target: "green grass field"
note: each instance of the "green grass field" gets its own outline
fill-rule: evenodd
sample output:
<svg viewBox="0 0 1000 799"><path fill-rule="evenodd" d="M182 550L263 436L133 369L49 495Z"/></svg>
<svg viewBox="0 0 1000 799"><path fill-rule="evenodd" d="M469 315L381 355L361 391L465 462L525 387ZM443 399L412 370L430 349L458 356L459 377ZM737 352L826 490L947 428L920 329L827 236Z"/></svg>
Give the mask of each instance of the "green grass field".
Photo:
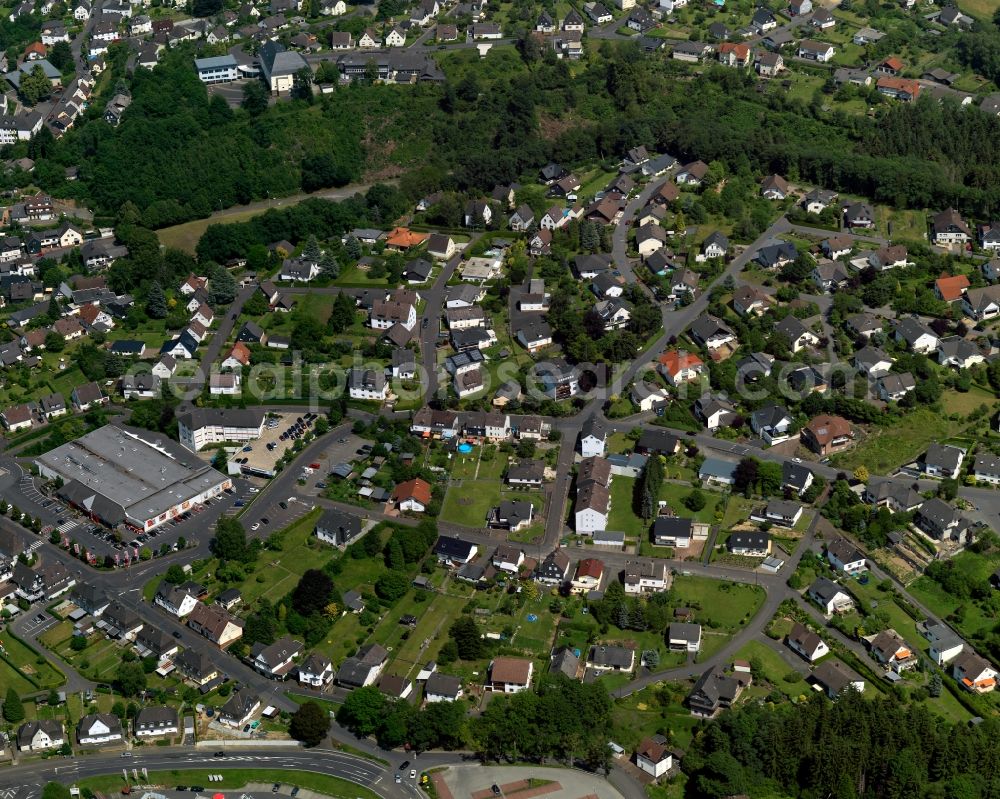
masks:
<svg viewBox="0 0 1000 799"><path fill-rule="evenodd" d="M11 663L0 661L5 669L11 673L11 680L19 669L21 674L32 679L43 689L55 688L63 684L65 679L61 673L41 655L34 652L21 642L10 635L4 635L2 641L6 657ZM0 685L5 684L4 678L0 677Z"/></svg>
<svg viewBox="0 0 1000 799"><path fill-rule="evenodd" d="M647 538L651 524L636 516L632 508L632 500L635 484L635 479L619 476L612 479L611 494L611 509L607 529L626 532L626 536L643 540ZM664 483L661 489L659 498L667 503L678 516L692 518L702 522L713 523L715 516L715 511L722 499L721 495L712 491L701 490L707 500L704 509L693 513L684 506L683 501L692 491L692 487L674 483Z"/></svg>
<svg viewBox="0 0 1000 799"><path fill-rule="evenodd" d="M959 606L964 604L965 610L960 619L951 620L964 636L974 637L987 633L995 626L996 621L992 614L985 613L979 605L971 601L963 601L945 591L940 584L922 575L907 587L914 597L940 618L948 618ZM996 555L989 557L964 550L951 559L956 569L974 580L984 583L1000 564L1000 556Z"/></svg>
<svg viewBox="0 0 1000 799"><path fill-rule="evenodd" d="M266 209L259 209L227 214L224 219L201 219L158 230L157 235L163 247L176 248L194 254L197 243L209 226L216 222L233 223L246 221L265 212Z"/></svg>
<svg viewBox="0 0 1000 799"><path fill-rule="evenodd" d="M702 493L706 500L706 505L702 510L695 512L690 512L682 502L693 491L692 487L673 483L664 483L660 492L660 499L667 502L676 515L683 517L689 517L701 522L710 523L714 521L716 510L722 500L722 496L718 493L702 489Z"/></svg>
<svg viewBox="0 0 1000 799"><path fill-rule="evenodd" d="M742 626L754 615L763 603L765 596L763 589L739 583L732 583L701 577L679 575L675 577L672 589L681 604L696 608L695 617L696 621L717 629L733 631Z"/></svg>
<svg viewBox="0 0 1000 799"><path fill-rule="evenodd" d="M795 669L781 658L779 654L769 647L759 641L751 641L739 650L735 657L739 659L756 660L760 662L764 677L773 687L792 699L811 696L813 689ZM797 679L789 681L784 678L795 674Z"/></svg>
<svg viewBox="0 0 1000 799"><path fill-rule="evenodd" d="M833 467L851 471L859 465L865 465L871 474L885 474L902 465L913 461L926 449L929 443L946 438L958 432L961 426L951 422L943 415L926 408L918 408L893 424L885 427L874 427L852 450L831 457Z"/></svg>
<svg viewBox="0 0 1000 799"><path fill-rule="evenodd" d="M996 396L991 392L974 384L968 392L961 392L949 390L942 394L942 403L947 414L957 413L963 415L967 415L984 404L992 408L997 402Z"/></svg>
<svg viewBox="0 0 1000 799"><path fill-rule="evenodd" d="M301 770L292 771L273 769L218 769L222 781L210 782L208 776L217 772L210 770L186 770L152 771L148 773L148 782L153 785L170 788L180 785L201 784L212 786L212 790L237 789L252 783L283 783L311 790L338 799L378 799L378 795L368 789L349 781ZM86 778L77 782L78 788L109 793L117 792L125 782L119 772L108 776Z"/></svg>
<svg viewBox="0 0 1000 799"><path fill-rule="evenodd" d="M544 495L538 491L514 491L504 489L498 480L478 480L463 481L460 485L454 484L449 486L442 508L441 515L442 520L470 527L484 527L489 510L505 499L530 501L538 514L544 503Z"/></svg>

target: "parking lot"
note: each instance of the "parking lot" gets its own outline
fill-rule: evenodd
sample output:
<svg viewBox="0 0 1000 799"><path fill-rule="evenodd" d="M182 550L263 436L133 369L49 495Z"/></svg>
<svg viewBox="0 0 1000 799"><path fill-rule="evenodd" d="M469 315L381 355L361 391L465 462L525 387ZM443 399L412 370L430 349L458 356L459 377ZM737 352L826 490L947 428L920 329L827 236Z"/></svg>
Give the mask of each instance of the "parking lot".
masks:
<svg viewBox="0 0 1000 799"><path fill-rule="evenodd" d="M264 538L272 531L282 529L300 518L313 509L314 505L309 499L293 495L288 497L280 497L272 498L271 504L255 509L249 518L243 520L248 532Z"/></svg>
<svg viewBox="0 0 1000 799"><path fill-rule="evenodd" d="M217 498L193 507L190 511L154 529L134 536L119 534L90 520L82 514L58 501L41 493L31 475L25 475L19 480L18 493L34 506L44 510L47 523L43 526L40 538L34 543L39 546L50 537L53 528L60 533L63 547L70 548L74 545L87 551L93 564L109 556L120 566L138 559L142 548L149 548L155 555L165 548L170 551L182 536L189 542L201 540L224 512L231 515L239 511L238 503L245 503L251 495L252 482L241 478L235 478L233 488ZM8 497L8 501L17 506L18 498ZM32 513L31 507L21 504L23 511Z"/></svg>
<svg viewBox="0 0 1000 799"><path fill-rule="evenodd" d="M245 475L269 478L275 475L277 461L312 427L316 414L308 413L301 415L285 413L274 419L269 418L260 437L242 448L230 461L230 466L236 464Z"/></svg>
<svg viewBox="0 0 1000 799"><path fill-rule="evenodd" d="M59 623L58 619L44 612L32 613L31 617L20 625L20 632L24 633L33 638L38 637L49 628Z"/></svg>

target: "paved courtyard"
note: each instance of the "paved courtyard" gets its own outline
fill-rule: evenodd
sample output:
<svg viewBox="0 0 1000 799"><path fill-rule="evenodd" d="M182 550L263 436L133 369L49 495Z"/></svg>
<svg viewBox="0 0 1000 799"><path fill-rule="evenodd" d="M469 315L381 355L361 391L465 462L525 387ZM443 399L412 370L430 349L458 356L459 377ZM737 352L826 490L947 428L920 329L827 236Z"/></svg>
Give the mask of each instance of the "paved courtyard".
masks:
<svg viewBox="0 0 1000 799"><path fill-rule="evenodd" d="M474 765L452 766L433 775L441 799L485 799L493 794L491 787L495 784L501 787L503 799L537 799L543 796L547 799L623 799L622 794L605 779L579 771L567 769L507 766L485 767ZM549 780L551 784L538 786L538 780ZM534 787L529 786L528 779L534 780Z"/></svg>

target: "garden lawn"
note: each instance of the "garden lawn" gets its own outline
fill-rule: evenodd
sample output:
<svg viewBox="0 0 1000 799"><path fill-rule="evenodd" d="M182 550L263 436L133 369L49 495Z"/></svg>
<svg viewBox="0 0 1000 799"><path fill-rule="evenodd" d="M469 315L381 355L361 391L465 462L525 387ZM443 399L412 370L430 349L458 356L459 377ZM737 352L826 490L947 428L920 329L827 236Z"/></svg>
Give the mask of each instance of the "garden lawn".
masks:
<svg viewBox="0 0 1000 799"><path fill-rule="evenodd" d="M955 413L966 416L984 404L991 408L998 401L993 393L977 385L973 385L968 392L959 392L951 389L943 391L942 400L945 413L950 414Z"/></svg>
<svg viewBox="0 0 1000 799"><path fill-rule="evenodd" d="M490 510L505 499L526 500L534 505L536 513L540 511L544 503L543 493L536 491L517 491L505 490L500 481L493 479L465 480L459 485L453 484L448 487L441 513L442 520L469 527L478 528L484 527Z"/></svg>
<svg viewBox="0 0 1000 799"><path fill-rule="evenodd" d="M908 591L920 602L939 618L949 618L959 606L964 606L964 613L960 619L954 618L949 619L966 637L977 637L986 633L995 626L995 619L985 614L980 606L971 600L962 600L946 592L940 584L925 576L921 576L908 586ZM985 583L1000 563L1000 556L987 557L967 550L956 555L951 560L957 570L977 582Z"/></svg>
<svg viewBox="0 0 1000 799"><path fill-rule="evenodd" d="M660 500L666 501L677 516L693 519L710 524L714 522L716 510L723 498L721 494L704 489L700 489L706 500L706 504L700 511L694 512L688 510L683 501L693 491L692 487L674 483L664 483L660 492Z"/></svg>
<svg viewBox="0 0 1000 799"><path fill-rule="evenodd" d="M28 646L22 643L11 635L4 635L2 641L6 659L24 675L35 681L41 689L48 689L58 687L64 683L65 679L61 673L41 655L32 651Z"/></svg>
<svg viewBox="0 0 1000 799"><path fill-rule="evenodd" d="M417 626L412 630L407 638L393 654L393 660L389 667L389 673L415 675L415 667L436 658L441 647L448 638L448 631L453 621L458 618L467 603L467 598L441 594L435 594L430 602L424 604L420 613L415 614L418 618ZM430 642L425 648L424 641Z"/></svg>
<svg viewBox="0 0 1000 799"><path fill-rule="evenodd" d="M797 671L790 665L785 662L777 652L759 641L751 641L739 650L736 654L736 658L750 661L755 659L759 661L763 672L763 677L775 688L790 698L807 697L813 693L812 688L800 674L795 681L786 681L785 677Z"/></svg>
<svg viewBox="0 0 1000 799"><path fill-rule="evenodd" d="M648 531L651 523L640 518L633 512L632 505L635 479L615 475L612 479L611 492L611 508L608 520L608 529L614 531L620 531L625 533L627 537L644 540L648 539Z"/></svg>
<svg viewBox="0 0 1000 799"><path fill-rule="evenodd" d="M931 442L941 440L959 431L945 416L924 408L919 408L890 425L883 427L873 426L860 442L852 450L831 457L831 464L836 468L852 471L859 465L865 465L871 474L886 474L898 467L915 460Z"/></svg>
<svg viewBox="0 0 1000 799"><path fill-rule="evenodd" d="M739 583L731 583L702 577L678 575L674 580L672 590L678 598L679 604L694 607L696 621L716 629L733 631L744 625L757 611L763 603L765 596L763 589Z"/></svg>
<svg viewBox="0 0 1000 799"><path fill-rule="evenodd" d="M327 549L310 540L315 524L321 513L321 509L316 509L283 530L282 549L278 552L264 550L259 556L254 571L255 576L249 577L240 587L246 606L264 595L273 602L293 589L298 580L307 569L321 566L328 558ZM309 547L319 550L315 555L308 555L306 551Z"/></svg>
<svg viewBox="0 0 1000 799"><path fill-rule="evenodd" d="M912 645L916 644L922 650L926 650L929 646L927 641L918 633L915 622L894 600L892 595L878 590L875 581L871 580L866 584L862 584L859 580L850 580L845 583L849 593L853 594L862 606L869 611L873 610L872 602L877 602L877 609L886 611L889 619L889 625Z"/></svg>

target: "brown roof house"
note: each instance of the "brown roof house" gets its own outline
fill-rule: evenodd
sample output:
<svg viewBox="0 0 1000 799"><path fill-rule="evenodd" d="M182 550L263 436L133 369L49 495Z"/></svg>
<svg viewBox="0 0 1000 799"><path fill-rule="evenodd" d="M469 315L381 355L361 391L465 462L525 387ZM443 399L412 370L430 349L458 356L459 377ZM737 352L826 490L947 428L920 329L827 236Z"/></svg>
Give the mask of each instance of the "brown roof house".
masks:
<svg viewBox="0 0 1000 799"><path fill-rule="evenodd" d="M853 443L854 435L849 422L844 418L827 414L822 414L813 418L802 430L800 436L801 442L817 454L825 456L846 449Z"/></svg>
<svg viewBox="0 0 1000 799"><path fill-rule="evenodd" d="M530 687L533 674L533 662L529 659L510 657L496 657L490 665L489 672L489 681L486 687L493 692L516 693L526 690Z"/></svg>

